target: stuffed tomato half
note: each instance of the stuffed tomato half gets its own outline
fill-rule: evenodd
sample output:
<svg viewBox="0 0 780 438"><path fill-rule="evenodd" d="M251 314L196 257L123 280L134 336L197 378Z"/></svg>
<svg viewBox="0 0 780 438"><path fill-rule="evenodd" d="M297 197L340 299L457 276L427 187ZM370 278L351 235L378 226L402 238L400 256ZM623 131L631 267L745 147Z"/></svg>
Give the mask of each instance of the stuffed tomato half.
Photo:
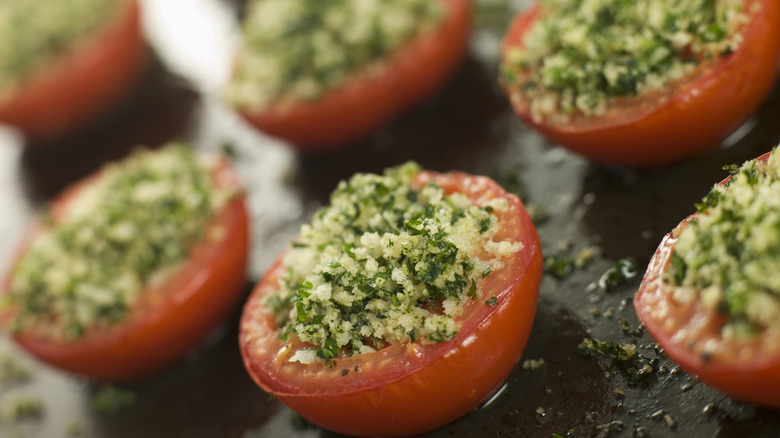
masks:
<svg viewBox="0 0 780 438"><path fill-rule="evenodd" d="M520 200L487 178L455 172L443 174L421 170L413 162L386 170L384 175L359 174L340 184L331 197L331 204L319 211L257 285L245 306L240 325L240 346L247 370L258 385L311 422L333 431L353 435L416 435L443 426L476 408L500 387L518 361L527 342L535 314L543 261L537 234Z"/></svg>
<svg viewBox="0 0 780 438"><path fill-rule="evenodd" d="M107 166L73 186L55 199L28 235L6 279L0 307L0 322L22 348L53 366L97 380L124 381L145 378L171 364L193 347L235 308L244 291L249 241L248 221L243 192L236 174L224 158L195 152L183 144L171 144L154 151L142 150L121 161Z"/></svg>
<svg viewBox="0 0 780 438"><path fill-rule="evenodd" d="M780 51L780 3L774 0L652 0L629 2L619 0L575 1L542 0L517 17L504 38L500 82L520 118L555 143L597 162L634 166L656 165L681 160L714 148L754 112L774 85Z"/></svg>
<svg viewBox="0 0 780 438"><path fill-rule="evenodd" d="M3 32L0 47L0 122L15 127L34 140L50 140L87 126L118 101L131 87L143 66L148 52L141 28L141 15L138 0L81 0L64 2L59 0L10 0L0 3L0 28Z"/></svg>
<svg viewBox="0 0 780 438"><path fill-rule="evenodd" d="M653 257L634 301L638 316L666 354L689 372L713 387L740 400L780 409L780 272L777 268L780 251L780 171L779 150L775 150L733 169L730 177L713 188L698 207L698 212L687 218L664 238Z"/></svg>
<svg viewBox="0 0 780 438"><path fill-rule="evenodd" d="M300 0L263 0L249 2L242 32L243 42L235 59L233 74L224 94L226 101L256 128L308 151L338 148L363 138L406 110L431 96L443 83L465 54L470 27L471 7L469 0L407 0L390 2L354 0L311 2Z"/></svg>

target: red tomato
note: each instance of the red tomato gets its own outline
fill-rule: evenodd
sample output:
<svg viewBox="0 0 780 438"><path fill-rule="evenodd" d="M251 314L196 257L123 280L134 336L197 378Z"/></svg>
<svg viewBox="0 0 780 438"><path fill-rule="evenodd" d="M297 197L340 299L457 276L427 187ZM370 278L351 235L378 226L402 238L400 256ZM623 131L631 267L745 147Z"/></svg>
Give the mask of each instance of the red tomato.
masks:
<svg viewBox="0 0 780 438"><path fill-rule="evenodd" d="M457 173L442 174L421 172L414 182L420 186L433 180L449 193L462 192L478 205L492 198L506 198L511 208L504 212L496 212L501 227L497 238L521 241L525 247L515 256L505 259L505 268L492 272L479 286L483 295L481 300L468 303L463 315L457 319L462 327L454 339L430 345L415 343L394 344L373 353L336 358L331 368L324 363L303 364L287 361L298 346L281 342L276 320L264 307L263 298L274 289L285 268L281 256L254 290L244 309L240 327L240 347L248 372L260 387L313 423L337 432L355 435L407 435L423 433L447 424L476 408L502 384L518 361L528 339L535 313L542 270L542 258L538 236L520 200L487 178ZM496 298L492 307L484 302Z"/></svg>
<svg viewBox="0 0 780 438"><path fill-rule="evenodd" d="M241 111L244 118L257 128L269 134L289 141L303 150L331 149L363 138L405 110L417 104L433 94L457 65L465 52L470 28L471 9L470 0L440 0L446 5L447 17L438 30L415 39L388 58L380 73L368 75L359 72L341 88L329 92L317 101L301 101L292 105L280 105L260 111Z"/></svg>
<svg viewBox="0 0 780 438"><path fill-rule="evenodd" d="M118 6L116 15L95 35L78 44L45 69L37 72L20 85L15 92L0 99L0 122L18 127L27 135L36 139L50 139L86 125L117 100L129 87L143 65L147 51L140 24L140 12L137 0L125 0Z"/></svg>
<svg viewBox="0 0 780 438"><path fill-rule="evenodd" d="M54 339L32 329L12 334L16 342L38 358L59 368L99 380L116 381L130 381L146 377L169 365L193 347L234 309L244 290L249 243L248 218L243 195L228 202L217 215L206 234L220 237L205 239L194 247L189 257L161 283L144 291L129 313L127 320L106 330L88 330L85 336L73 341ZM65 191L52 205L53 215L62 214L82 189L100 177L99 173ZM212 175L217 186L240 189L240 183L236 174L225 161ZM30 234L27 243L41 230L42 225L36 225ZM6 290L10 281L10 275L6 282ZM6 319L11 315L5 314L2 319Z"/></svg>
<svg viewBox="0 0 780 438"><path fill-rule="evenodd" d="M634 301L634 306L641 321L666 354L684 369L715 388L742 400L780 409L780 354L777 335L766 332L752 340L742 340L728 339L721 336L721 329L728 320L728 316L713 312L705 307L697 298L686 304L674 299L671 294L670 285L662 280L664 273L671 267L671 255L679 234L697 214L687 218L663 239L650 262ZM715 354L702 354L704 346ZM767 160L768 153L758 159Z"/></svg>
<svg viewBox="0 0 780 438"><path fill-rule="evenodd" d="M683 159L715 147L746 120L768 94L774 82L780 50L780 3L776 0L744 0L745 8L753 14L741 30L745 40L736 52L712 62L703 62L692 73L662 90L633 97L619 97L610 102L605 115L596 117L576 116L567 124L555 124L544 121L534 122L529 112L528 103L517 90L504 86L517 115L551 141L597 162L634 166L655 165ZM525 36L543 12L539 7L533 7L517 17L507 33L504 44L504 54L511 47L523 47Z"/></svg>

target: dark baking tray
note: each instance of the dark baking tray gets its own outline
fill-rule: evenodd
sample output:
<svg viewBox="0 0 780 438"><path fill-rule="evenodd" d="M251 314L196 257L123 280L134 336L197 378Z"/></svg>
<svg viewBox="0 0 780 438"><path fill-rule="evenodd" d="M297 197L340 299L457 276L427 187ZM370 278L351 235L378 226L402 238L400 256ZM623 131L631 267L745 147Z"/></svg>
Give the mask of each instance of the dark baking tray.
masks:
<svg viewBox="0 0 780 438"><path fill-rule="evenodd" d="M485 406L429 435L436 437L666 436L780 436L780 414L739 402L706 387L668 361L637 322L631 301L645 267L661 237L690 212L712 184L726 176L723 165L742 162L768 150L780 140L780 94L776 89L744 127L717 149L682 163L645 170L595 165L547 142L516 119L496 84L499 41L508 20L525 2L477 0L475 25L468 56L437 96L355 145L330 153L300 155L283 143L255 133L219 102L215 78L223 78L240 5L212 0L188 2L144 2L147 31L155 54L128 99L91 127L54 143L28 145L11 131L0 131L0 214L1 261L5 269L33 212L67 185L97 168L101 163L122 157L138 144L154 146L171 139L186 139L198 148L228 150L245 183L253 219L252 264L246 294L287 241L316 208L324 203L336 183L356 172L373 172L412 159L436 171L459 170L491 176L536 208L546 211L548 217L537 224L545 255L576 255L586 246L598 249L592 262L563 277L544 275L534 328L523 359L545 359L540 370L515 369L500 392ZM10 354L34 372L31 382L0 389L0 407L20 397L34 397L42 401L42 417L16 424L0 418L0 436L61 437L75 420L88 437L327 437L335 435L308 424L254 385L243 369L237 345L238 307L233 316L197 349L172 368L147 381L118 387L135 395L135 402L115 415L96 414L90 403L102 386L42 365L15 348L4 334L0 339L0 353ZM653 367L652 375L637 383L632 372L599 355L583 356L576 347L586 337L637 345L641 360ZM636 276L611 288L599 280L617 261L629 258L636 262ZM202 51L215 55L186 59L188 32L215 37Z"/></svg>

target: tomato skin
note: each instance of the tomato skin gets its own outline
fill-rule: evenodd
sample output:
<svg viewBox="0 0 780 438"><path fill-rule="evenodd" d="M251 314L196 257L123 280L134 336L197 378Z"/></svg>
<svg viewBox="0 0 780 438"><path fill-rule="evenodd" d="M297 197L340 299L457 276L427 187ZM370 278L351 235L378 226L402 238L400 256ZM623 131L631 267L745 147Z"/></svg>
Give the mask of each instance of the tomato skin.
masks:
<svg viewBox="0 0 780 438"><path fill-rule="evenodd" d="M451 422L476 408L498 389L519 360L530 333L535 313L542 270L542 258L538 236L519 199L507 193L491 180L459 173L440 174L425 171L417 176L416 183L434 180L449 193L456 191L466 194L478 204L493 197L503 197L510 201L510 211L499 213L499 222L505 224L502 234L515 236L525 247L514 257L507 259L505 268L492 273L479 284L484 296L468 306L459 320L462 328L453 340L424 346L417 343L392 345L373 353L335 359L331 370L321 363L306 365L285 361L291 354L280 341L275 320L264 308L263 299L286 269L281 256L256 287L245 306L241 322L240 345L246 369L258 385L308 420L327 429L350 435L412 435L427 432ZM498 302L491 307L484 302L492 295Z"/></svg>
<svg viewBox="0 0 780 438"><path fill-rule="evenodd" d="M737 51L714 63L704 63L693 73L660 93L618 98L604 116L594 117L575 116L569 124L552 124L544 121L534 122L526 104L509 86L502 84L516 112L521 119L553 142L596 162L633 166L645 166L669 163L687 158L714 148L745 121L758 107L773 86L780 56L780 3L775 0L745 0L746 8L759 7L744 30L744 41ZM542 13L537 5L516 18L505 37L504 54L511 47L522 46L524 37Z"/></svg>
<svg viewBox="0 0 780 438"><path fill-rule="evenodd" d="M663 274L670 267L672 251L680 231L698 216L694 214L684 220L670 233L662 241L651 260L634 301L635 311L650 334L663 349L665 354L680 365L684 369L712 387L741 400L773 408L780 408L780 351L777 334L763 334L754 340L729 340L721 337L721 328L728 321L726 316L716 314L704 307L697 298L687 305L670 297L670 286L662 281ZM697 348L706 344L717 352L705 358ZM769 153L757 158L762 161L767 160Z"/></svg>
<svg viewBox="0 0 780 438"><path fill-rule="evenodd" d="M160 371L174 362L199 343L205 335L233 311L244 291L249 247L249 225L244 196L241 194L227 203L217 215L210 229L219 231L219 238L201 242L192 251L190 257L160 284L143 292L142 297L132 308L127 321L102 331L90 330L84 337L70 342L43 337L32 331L12 333L14 340L28 352L53 366L97 380L118 382L140 380ZM67 190L52 205L53 214L66 208L79 191L101 175L98 173ZM218 186L240 189L238 177L225 161L213 174ZM22 248L22 254L32 238L41 230L41 225L35 225ZM9 313L0 317L6 324ZM10 282L10 275L6 280L6 291Z"/></svg>
<svg viewBox="0 0 780 438"><path fill-rule="evenodd" d="M36 140L49 140L66 134L87 125L120 98L127 90L144 65L148 52L141 28L140 6L137 0L124 0L118 9L118 13L95 35L73 48L45 69L37 72L19 86L17 90L9 96L0 99L0 122L15 126L28 136Z"/></svg>
<svg viewBox="0 0 780 438"><path fill-rule="evenodd" d="M239 110L240 114L253 126L273 136L287 140L302 151L312 151L333 149L363 138L405 110L423 101L434 93L456 67L466 51L471 19L471 0L436 0L443 2L448 12L447 18L438 30L414 40L389 57L379 73L368 75L359 72L342 88L328 92L321 98L315 101L300 101L290 105L278 105L262 111Z"/></svg>

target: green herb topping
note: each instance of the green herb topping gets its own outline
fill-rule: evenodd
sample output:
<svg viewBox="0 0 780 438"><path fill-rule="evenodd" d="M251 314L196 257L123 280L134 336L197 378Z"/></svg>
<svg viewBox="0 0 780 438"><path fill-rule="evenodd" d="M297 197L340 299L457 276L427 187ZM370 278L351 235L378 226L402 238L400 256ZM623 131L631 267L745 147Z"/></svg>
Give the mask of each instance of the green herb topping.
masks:
<svg viewBox="0 0 780 438"><path fill-rule="evenodd" d="M13 272L9 291L1 303L15 310L13 329L20 329L28 325L34 325L55 337L78 338L91 326L112 324L123 320L143 290L161 279L188 256L191 248L206 237L205 233L217 210L232 194L213 186L211 172L217 161L197 154L184 145L173 144L156 151L139 151L121 162L106 166L98 178L79 191L76 199L71 200L65 213L45 218L45 230L34 239Z"/></svg>
<svg viewBox="0 0 780 438"><path fill-rule="evenodd" d="M0 28L2 32L0 39L0 95L4 91L12 89L26 78L44 68L84 38L100 29L121 3L115 0L2 0L0 4Z"/></svg>
<svg viewBox="0 0 780 438"><path fill-rule="evenodd" d="M703 305L715 312L729 315L730 319L723 329L723 335L729 337L750 337L770 326L777 326L780 320L780 270L776 269L780 261L780 166L777 147L766 162L749 161L733 172L730 181L724 185L717 184L698 206L699 214L679 233L664 280L671 284L674 298L685 303L699 296Z"/></svg>
<svg viewBox="0 0 780 438"><path fill-rule="evenodd" d="M492 240L499 227L495 213L509 208L505 199L494 199L480 206L475 205L463 194L446 195L441 187L431 183L419 189L412 187L412 178L421 170L415 163L409 163L385 171L384 175L357 174L348 181L342 181L331 196L331 205L316 213L312 223L302 226L298 240L291 247L284 260L288 270L277 291L266 298L266 307L273 310L280 319L282 340L293 336L315 347L300 349L291 359L306 363L350 354L367 353L388 344L403 342L434 343L452 339L460 328L456 320L467 301L476 303L483 297L478 285L485 276L502 267L502 259L522 250L522 243Z"/></svg>
<svg viewBox="0 0 780 438"><path fill-rule="evenodd" d="M692 72L699 64L731 53L738 49L743 37L737 30L745 20L741 0L539 0L543 14L525 37L523 47L510 49L502 63L502 80L517 93L517 98L528 102L532 117L538 121L545 119L551 122L565 123L572 114L579 113L591 116L603 115L611 98L637 95L660 89Z"/></svg>
<svg viewBox="0 0 780 438"><path fill-rule="evenodd" d="M427 0L263 0L249 2L243 30L243 45L236 60L233 78L226 91L226 98L235 105L246 108L265 108L283 101L314 100L328 90L337 88L359 71L369 74L379 68L384 58L422 32L428 32L444 19L443 2Z"/></svg>

